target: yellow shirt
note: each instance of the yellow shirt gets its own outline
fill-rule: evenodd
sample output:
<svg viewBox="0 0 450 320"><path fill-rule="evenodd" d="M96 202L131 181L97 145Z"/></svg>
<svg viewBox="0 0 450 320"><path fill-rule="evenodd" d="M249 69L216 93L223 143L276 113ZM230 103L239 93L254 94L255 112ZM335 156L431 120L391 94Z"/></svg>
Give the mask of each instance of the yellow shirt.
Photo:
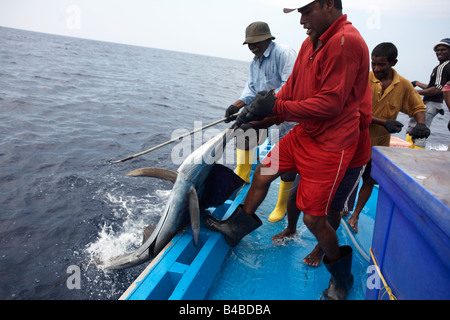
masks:
<svg viewBox="0 0 450 320"><path fill-rule="evenodd" d="M382 83L375 77L373 72L370 72L369 78L369 82L371 86L373 107L372 105L373 116L387 120L396 120L399 112L407 114L412 117L418 112L425 111L426 106L425 106L421 97L412 85L410 81L401 76L393 69L393 80L389 87L381 95L382 89ZM371 123L369 130L372 146L389 146L390 140L390 133L382 126Z"/></svg>

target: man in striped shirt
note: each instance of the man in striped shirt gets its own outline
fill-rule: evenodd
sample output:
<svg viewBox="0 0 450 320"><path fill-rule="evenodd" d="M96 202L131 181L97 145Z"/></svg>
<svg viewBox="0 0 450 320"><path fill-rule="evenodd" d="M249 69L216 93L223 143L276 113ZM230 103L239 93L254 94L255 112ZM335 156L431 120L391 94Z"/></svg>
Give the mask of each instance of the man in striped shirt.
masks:
<svg viewBox="0 0 450 320"><path fill-rule="evenodd" d="M417 92L424 97L423 100L427 107L426 112L426 125L429 129L432 122L437 113L444 114L443 103L443 99L444 99L442 90L445 85L450 79L450 38L445 38L434 46L434 50L439 61L439 65L435 67L431 75L429 85L417 81L413 81L413 85L422 88ZM414 143L416 147L425 148L426 139L416 139ZM409 123L408 131L409 135L416 124L416 120L412 118Z"/></svg>

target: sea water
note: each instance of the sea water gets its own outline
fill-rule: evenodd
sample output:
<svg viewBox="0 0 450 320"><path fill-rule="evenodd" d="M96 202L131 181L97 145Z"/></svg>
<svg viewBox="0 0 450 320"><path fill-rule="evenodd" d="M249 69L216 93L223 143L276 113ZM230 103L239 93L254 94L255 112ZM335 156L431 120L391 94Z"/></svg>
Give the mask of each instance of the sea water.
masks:
<svg viewBox="0 0 450 320"><path fill-rule="evenodd" d="M0 299L117 299L139 274L144 266L107 274L96 266L96 261L119 255L139 246L146 225L156 225L163 211L172 184L158 179L124 177L127 172L142 167L158 167L174 170L179 166L171 160L171 150L176 143L130 161L112 165L107 162L112 158L118 160L150 148L171 139L173 131L183 129L188 132L194 129L194 121L202 121L205 125L223 117L228 106L238 99L247 77L249 63L245 62L139 47L71 38L4 28L0 28L0 182ZM222 123L214 128L223 130L228 126ZM78 266L80 279L76 279Z"/></svg>

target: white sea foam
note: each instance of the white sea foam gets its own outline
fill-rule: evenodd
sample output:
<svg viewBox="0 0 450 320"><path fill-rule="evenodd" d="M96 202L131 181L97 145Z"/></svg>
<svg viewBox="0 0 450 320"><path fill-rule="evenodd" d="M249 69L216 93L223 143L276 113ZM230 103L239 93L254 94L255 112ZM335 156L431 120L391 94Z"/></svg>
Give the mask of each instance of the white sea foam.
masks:
<svg viewBox="0 0 450 320"><path fill-rule="evenodd" d="M112 212L114 216L120 222L104 222L100 229L97 239L86 247L86 251L92 261L107 261L114 257L118 256L136 249L141 243L144 229L149 225L156 225L164 209L164 205L169 195L170 190L157 190L153 196L147 196L143 198L138 198L134 196L127 196L120 194L113 194L109 193L105 194L105 199L112 208Z"/></svg>
<svg viewBox="0 0 450 320"><path fill-rule="evenodd" d="M427 146L427 149L431 150L442 151L450 151L449 149L450 145L438 144L433 144L429 146Z"/></svg>

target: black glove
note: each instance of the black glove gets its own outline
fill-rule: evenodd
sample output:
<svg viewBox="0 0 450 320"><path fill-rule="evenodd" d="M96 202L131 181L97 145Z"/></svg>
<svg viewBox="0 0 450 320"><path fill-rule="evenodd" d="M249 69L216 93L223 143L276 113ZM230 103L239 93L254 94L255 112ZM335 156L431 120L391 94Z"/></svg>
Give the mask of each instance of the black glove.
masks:
<svg viewBox="0 0 450 320"><path fill-rule="evenodd" d="M425 138L425 139L429 137L431 133L430 129L424 124L423 123L419 123L412 129L411 134L412 139L418 139Z"/></svg>
<svg viewBox="0 0 450 320"><path fill-rule="evenodd" d="M390 134L391 133L397 133L401 132L403 125L401 122L394 120L386 120L386 122L384 125L384 126Z"/></svg>
<svg viewBox="0 0 450 320"><path fill-rule="evenodd" d="M237 125L240 126L251 121L258 121L264 119L265 117L273 114L272 110L275 105L277 99L273 93L273 90L268 92L264 91L259 92L250 105L247 105L244 109L239 115L236 122Z"/></svg>
<svg viewBox="0 0 450 320"><path fill-rule="evenodd" d="M233 115L239 112L240 108L237 107L233 105L230 105L227 109L225 115L225 116L227 119L223 122L228 123L235 120L238 117Z"/></svg>

